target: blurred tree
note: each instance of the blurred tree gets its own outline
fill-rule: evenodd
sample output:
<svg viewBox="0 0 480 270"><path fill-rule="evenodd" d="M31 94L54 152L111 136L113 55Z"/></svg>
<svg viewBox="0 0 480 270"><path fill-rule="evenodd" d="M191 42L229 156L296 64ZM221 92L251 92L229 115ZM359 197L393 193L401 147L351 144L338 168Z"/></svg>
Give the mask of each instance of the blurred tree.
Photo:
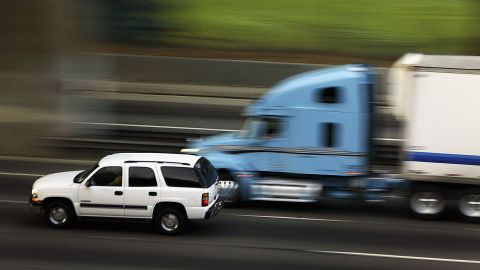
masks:
<svg viewBox="0 0 480 270"><path fill-rule="evenodd" d="M474 39L470 45L471 49L471 54L475 55L480 56L480 31L478 26L480 26L480 1L478 0L471 0L472 10L476 22L474 24L472 28L472 31L474 31Z"/></svg>
<svg viewBox="0 0 480 270"><path fill-rule="evenodd" d="M105 0L100 2L102 22L106 25L103 29L107 32L108 40L114 43L134 43L149 44L161 42L162 33L170 29L169 22L161 15L167 12L169 6L166 2L157 0Z"/></svg>

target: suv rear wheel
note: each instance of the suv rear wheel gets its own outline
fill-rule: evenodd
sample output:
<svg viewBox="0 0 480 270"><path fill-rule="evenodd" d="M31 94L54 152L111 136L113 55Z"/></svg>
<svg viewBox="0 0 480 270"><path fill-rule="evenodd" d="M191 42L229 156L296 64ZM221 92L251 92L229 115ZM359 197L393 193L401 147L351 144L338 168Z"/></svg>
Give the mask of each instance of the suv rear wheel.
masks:
<svg viewBox="0 0 480 270"><path fill-rule="evenodd" d="M168 207L160 210L156 215L154 219L154 224L159 232L163 234L170 235L175 235L181 233L185 228L187 223L185 215L182 212L175 208Z"/></svg>

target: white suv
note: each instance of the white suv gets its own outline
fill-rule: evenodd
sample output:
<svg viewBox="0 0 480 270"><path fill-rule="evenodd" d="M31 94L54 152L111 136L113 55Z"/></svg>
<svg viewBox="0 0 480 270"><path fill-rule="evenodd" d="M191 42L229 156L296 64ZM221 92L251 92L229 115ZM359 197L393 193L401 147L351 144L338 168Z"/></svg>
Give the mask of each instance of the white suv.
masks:
<svg viewBox="0 0 480 270"><path fill-rule="evenodd" d="M182 231L187 224L188 219L207 219L216 216L221 209L223 204L219 197L218 176L216 170L207 159L198 156L178 154L135 153L120 153L107 156L100 160L95 166L88 170L57 173L48 175L39 179L33 184L30 205L31 211L43 215L51 227L58 228L66 228L78 217L134 218L151 220L160 232L167 234L176 234Z"/></svg>

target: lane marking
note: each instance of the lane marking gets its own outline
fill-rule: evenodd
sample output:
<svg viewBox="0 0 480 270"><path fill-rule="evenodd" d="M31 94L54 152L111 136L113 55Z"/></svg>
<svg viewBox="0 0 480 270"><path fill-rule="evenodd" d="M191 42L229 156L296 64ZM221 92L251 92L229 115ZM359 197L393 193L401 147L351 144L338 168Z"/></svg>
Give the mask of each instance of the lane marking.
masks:
<svg viewBox="0 0 480 270"><path fill-rule="evenodd" d="M16 161L27 162L33 162L50 163L54 163L80 165L91 165L98 161L81 160L77 160L63 159L56 158L34 157L30 157L8 156L0 156L0 160Z"/></svg>
<svg viewBox="0 0 480 270"><path fill-rule="evenodd" d="M350 220L332 219L316 218L296 217L280 216L260 215L239 214L222 214L224 215L242 217L263 218L277 219L296 220L316 221L333 222L335 222L356 223L357 221Z"/></svg>
<svg viewBox="0 0 480 270"><path fill-rule="evenodd" d="M301 66L306 66L319 67L319 68L327 66L332 66L334 65L324 64L303 63L299 62L278 62L272 61L250 60L229 59L219 58L212 58L190 57L167 56L155 55L136 54L126 53L83 53L89 55L96 55L105 56L138 58L163 59L175 60L184 61L193 61L216 62L225 62L242 63L265 64L278 65ZM381 67L374 69L382 69ZM386 70L389 68L382 68Z"/></svg>
<svg viewBox="0 0 480 270"><path fill-rule="evenodd" d="M377 253L355 252L346 251L324 250L299 249L293 248L272 247L264 246L254 246L234 245L221 243L185 242L174 242L159 240L148 238L128 237L106 236L101 236L88 235L86 236L81 236L78 238L89 239L121 241L151 242L170 245L194 245L224 247L228 247L245 249L274 250L290 251L321 254L353 256L368 257L373 257L391 259L413 260L422 261L429 261L443 263L445 262L450 263L475 264L480 264L479 260L456 259L452 258L429 257L417 256L386 254ZM4 233L11 234L16 232L0 231L0 233ZM43 236L52 236L48 234L40 234ZM35 236L39 236L39 234L32 234ZM62 238L66 236L58 236Z"/></svg>
<svg viewBox="0 0 480 270"><path fill-rule="evenodd" d="M0 200L0 203L15 203L22 204L26 204L29 203L25 201L9 200Z"/></svg>
<svg viewBox="0 0 480 270"><path fill-rule="evenodd" d="M370 224L379 225L377 224L390 225L396 225L395 223L387 222L380 222L360 220L353 220L337 219L315 218L300 217L280 216L262 215L240 214L233 214L223 213L220 215L225 216L245 217L256 218L274 219L293 220L317 221L322 222L334 222L345 223ZM449 230L453 229L465 231L472 231L479 232L480 229L472 228L457 228L459 227L452 228L448 228L436 227L436 229ZM415 226L415 228L430 228L432 227Z"/></svg>
<svg viewBox="0 0 480 270"><path fill-rule="evenodd" d="M447 258L428 257L414 256L399 255L387 254L374 253L352 252L341 251L323 250L303 250L306 252L316 253L329 254L341 255L358 256L372 257L389 258L397 259L416 260L432 261L441 262L463 263L470 264L480 264L480 261L476 260L455 259Z"/></svg>
<svg viewBox="0 0 480 270"><path fill-rule="evenodd" d="M17 176L21 176L38 177L42 177L46 175L38 174L21 173L9 172L0 172L0 175L4 175Z"/></svg>
<svg viewBox="0 0 480 270"><path fill-rule="evenodd" d="M239 130L226 129L208 128L194 127L176 126L172 126L152 125L130 124L115 123L111 123L101 122L100 123L94 122L70 122L73 124L94 125L115 126L130 127L151 128L168 129L189 130L211 131L222 132L238 132Z"/></svg>

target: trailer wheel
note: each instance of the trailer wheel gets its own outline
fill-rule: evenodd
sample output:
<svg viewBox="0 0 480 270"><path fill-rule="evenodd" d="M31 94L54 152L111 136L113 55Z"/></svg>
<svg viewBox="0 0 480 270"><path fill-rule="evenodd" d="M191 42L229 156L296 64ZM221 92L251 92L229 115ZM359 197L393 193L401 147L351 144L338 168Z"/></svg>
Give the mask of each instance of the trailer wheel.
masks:
<svg viewBox="0 0 480 270"><path fill-rule="evenodd" d="M463 194L458 201L458 209L461 215L466 219L470 221L476 221L476 222L480 221L480 190L472 190L464 193Z"/></svg>
<svg viewBox="0 0 480 270"><path fill-rule="evenodd" d="M435 188L421 188L423 189L418 189L411 194L409 198L409 204L410 208L414 215L422 219L431 220L440 217L444 210L446 204L445 199L441 191Z"/></svg>

